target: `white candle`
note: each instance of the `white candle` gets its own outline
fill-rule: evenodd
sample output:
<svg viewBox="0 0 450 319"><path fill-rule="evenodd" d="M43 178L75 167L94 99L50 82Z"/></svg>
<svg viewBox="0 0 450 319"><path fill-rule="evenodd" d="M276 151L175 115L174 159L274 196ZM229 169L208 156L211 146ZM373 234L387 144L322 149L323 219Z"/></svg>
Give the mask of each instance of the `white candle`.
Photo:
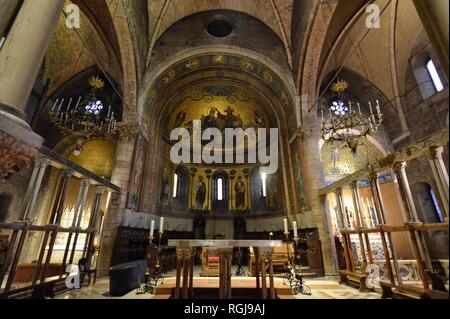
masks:
<svg viewBox="0 0 450 319"><path fill-rule="evenodd" d="M357 103L358 107L359 114L363 113L361 111L360 103Z"/></svg>
<svg viewBox="0 0 450 319"><path fill-rule="evenodd" d="M155 221L153 220L151 221L150 230L150 237L154 237L154 235Z"/></svg>
<svg viewBox="0 0 450 319"><path fill-rule="evenodd" d="M349 102L349 108L351 114L352 112L352 102Z"/></svg>
<svg viewBox="0 0 450 319"><path fill-rule="evenodd" d="M81 98L83 97L80 96L75 107L75 110L77 110L79 105L81 101Z"/></svg>
<svg viewBox="0 0 450 319"><path fill-rule="evenodd" d="M56 106L59 100L60 99L57 99L52 108L52 112L54 112Z"/></svg>
<svg viewBox="0 0 450 319"><path fill-rule="evenodd" d="M322 123L324 123L324 112L325 111L321 110L321 115Z"/></svg>
<svg viewBox="0 0 450 319"><path fill-rule="evenodd" d="M380 115L381 114L380 103L379 105L379 100L376 100L377 107L376 105L377 110L377 114Z"/></svg>
<svg viewBox="0 0 450 319"><path fill-rule="evenodd" d="M285 217L284 222L284 232L287 233L289 232L288 227L288 221Z"/></svg>
<svg viewBox="0 0 450 319"><path fill-rule="evenodd" d="M373 115L373 111L371 102L369 102L370 114Z"/></svg>
<svg viewBox="0 0 450 319"><path fill-rule="evenodd" d="M108 117L110 117L111 111L111 106L109 106L108 113Z"/></svg>
<svg viewBox="0 0 450 319"><path fill-rule="evenodd" d="M298 238L298 234L297 223L298 222L294 221L293 224L294 238Z"/></svg>
<svg viewBox="0 0 450 319"><path fill-rule="evenodd" d="M72 101L72 97L69 101L69 102L67 109L67 113L70 109L70 108Z"/></svg>
<svg viewBox="0 0 450 319"><path fill-rule="evenodd" d="M164 226L164 217L161 217L160 220L160 224L159 231L162 232L163 232Z"/></svg>
<svg viewBox="0 0 450 319"><path fill-rule="evenodd" d="M64 100L63 98L58 108L58 111L59 113L64 102Z"/></svg>

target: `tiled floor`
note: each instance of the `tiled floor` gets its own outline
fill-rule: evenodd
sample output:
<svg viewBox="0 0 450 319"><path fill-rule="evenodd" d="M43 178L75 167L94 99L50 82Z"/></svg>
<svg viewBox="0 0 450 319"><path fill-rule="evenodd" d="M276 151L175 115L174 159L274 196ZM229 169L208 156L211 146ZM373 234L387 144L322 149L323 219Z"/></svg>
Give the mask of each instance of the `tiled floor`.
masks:
<svg viewBox="0 0 450 319"><path fill-rule="evenodd" d="M332 277L328 278L307 279L306 283L311 289L312 295L287 295L279 296L283 299L380 299L381 295L377 293L361 293L356 289L343 285L339 285L337 279ZM146 294L140 295L133 291L122 297L113 297L109 295L109 279L105 278L97 281L95 287L84 288L79 290L74 290L58 295L56 299L166 299L170 296L164 295L156 295ZM218 287L218 278L212 278L198 277L198 270L195 274L194 286L199 287ZM250 277L233 277L233 287L253 287L255 279ZM170 273L165 276L164 285L169 287L174 285L175 280L174 273ZM275 285L278 288L285 288L282 278L276 278Z"/></svg>

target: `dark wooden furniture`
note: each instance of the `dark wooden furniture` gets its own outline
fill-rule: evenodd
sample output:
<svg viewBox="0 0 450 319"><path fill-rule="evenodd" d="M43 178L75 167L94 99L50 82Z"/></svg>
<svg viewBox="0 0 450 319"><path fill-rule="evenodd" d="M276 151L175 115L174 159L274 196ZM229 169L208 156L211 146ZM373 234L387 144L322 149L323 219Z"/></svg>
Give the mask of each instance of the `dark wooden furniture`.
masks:
<svg viewBox="0 0 450 319"><path fill-rule="evenodd" d="M275 247L272 255L273 261L273 266L274 272L285 272L288 270L289 260L292 260L294 257L294 247L292 243L287 244L285 243L279 247ZM256 255L253 249L250 250L249 266L249 270L252 276L256 276Z"/></svg>
<svg viewBox="0 0 450 319"><path fill-rule="evenodd" d="M0 235L0 268L6 261L6 256L9 245L9 236L5 235Z"/></svg>
<svg viewBox="0 0 450 319"><path fill-rule="evenodd" d="M129 262L128 263L117 265L110 268L110 296L122 296L126 294L139 287L140 283L144 282L146 269L147 269L147 262L144 260L137 261Z"/></svg>
<svg viewBox="0 0 450 319"><path fill-rule="evenodd" d="M94 286L95 285L97 276L97 269L95 269L89 268L88 262L88 258L81 258L78 263L80 274L80 286L82 286L84 281L85 277L88 276L88 286L90 286L92 280Z"/></svg>

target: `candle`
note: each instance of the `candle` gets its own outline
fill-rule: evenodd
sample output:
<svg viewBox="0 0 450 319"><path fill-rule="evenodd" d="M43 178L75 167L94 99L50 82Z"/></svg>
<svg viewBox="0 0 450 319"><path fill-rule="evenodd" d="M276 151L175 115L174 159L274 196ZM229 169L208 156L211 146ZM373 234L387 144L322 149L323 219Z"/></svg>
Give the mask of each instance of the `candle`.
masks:
<svg viewBox="0 0 450 319"><path fill-rule="evenodd" d="M68 112L70 109L70 108L72 101L72 97L69 101L69 103L66 111Z"/></svg>
<svg viewBox="0 0 450 319"><path fill-rule="evenodd" d="M289 232L288 227L288 221L285 217L284 222L284 232L287 233Z"/></svg>
<svg viewBox="0 0 450 319"><path fill-rule="evenodd" d="M79 105L81 101L81 98L83 97L80 96L75 107L75 110L77 110Z"/></svg>
<svg viewBox="0 0 450 319"><path fill-rule="evenodd" d="M373 111L371 102L369 102L370 114L373 115Z"/></svg>
<svg viewBox="0 0 450 319"><path fill-rule="evenodd" d="M111 111L111 106L109 106L108 112L108 116L106 117L110 117Z"/></svg>
<svg viewBox="0 0 450 319"><path fill-rule="evenodd" d="M294 238L298 238L298 232L297 223L298 222L294 221L293 224Z"/></svg>
<svg viewBox="0 0 450 319"><path fill-rule="evenodd" d="M162 233L164 228L164 217L161 217L160 219L160 223L159 232Z"/></svg>
<svg viewBox="0 0 450 319"><path fill-rule="evenodd" d="M322 108L321 113L322 124L323 122L324 124L324 112Z"/></svg>
<svg viewBox="0 0 450 319"><path fill-rule="evenodd" d="M60 104L58 108L58 111L59 113L64 102L64 99L62 99Z"/></svg>
<svg viewBox="0 0 450 319"><path fill-rule="evenodd" d="M151 221L150 230L150 237L154 237L154 235L155 221L153 220Z"/></svg>
<svg viewBox="0 0 450 319"><path fill-rule="evenodd" d="M361 110L360 103L357 103L358 107L359 114L362 114Z"/></svg>
<svg viewBox="0 0 450 319"><path fill-rule="evenodd" d="M379 100L376 100L376 104L377 104L376 108L377 110L377 114L380 115L381 114L380 103L379 105Z"/></svg>
<svg viewBox="0 0 450 319"><path fill-rule="evenodd" d="M57 99L52 108L52 112L54 112L56 106L59 100L60 99Z"/></svg>
<svg viewBox="0 0 450 319"><path fill-rule="evenodd" d="M351 114L352 112L352 102L349 102L349 108Z"/></svg>

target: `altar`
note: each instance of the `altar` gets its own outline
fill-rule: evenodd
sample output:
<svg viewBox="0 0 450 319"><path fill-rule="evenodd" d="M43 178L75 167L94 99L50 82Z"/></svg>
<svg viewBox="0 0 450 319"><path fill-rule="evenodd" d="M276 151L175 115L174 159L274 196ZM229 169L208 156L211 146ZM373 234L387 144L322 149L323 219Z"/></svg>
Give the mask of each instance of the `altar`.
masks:
<svg viewBox="0 0 450 319"><path fill-rule="evenodd" d="M195 251L197 247L206 248L212 248L216 249L219 260L219 298L224 299L231 299L232 295L231 279L232 275L232 256L233 248L243 248L252 247L255 253L256 265L256 289L261 292L262 299L275 299L275 291L273 267L273 254L274 248L282 246L282 241L276 240L169 240L168 246L176 247L177 258L175 291L174 295L175 299L187 299L193 297L193 280ZM267 287L267 275L269 278L269 295Z"/></svg>

